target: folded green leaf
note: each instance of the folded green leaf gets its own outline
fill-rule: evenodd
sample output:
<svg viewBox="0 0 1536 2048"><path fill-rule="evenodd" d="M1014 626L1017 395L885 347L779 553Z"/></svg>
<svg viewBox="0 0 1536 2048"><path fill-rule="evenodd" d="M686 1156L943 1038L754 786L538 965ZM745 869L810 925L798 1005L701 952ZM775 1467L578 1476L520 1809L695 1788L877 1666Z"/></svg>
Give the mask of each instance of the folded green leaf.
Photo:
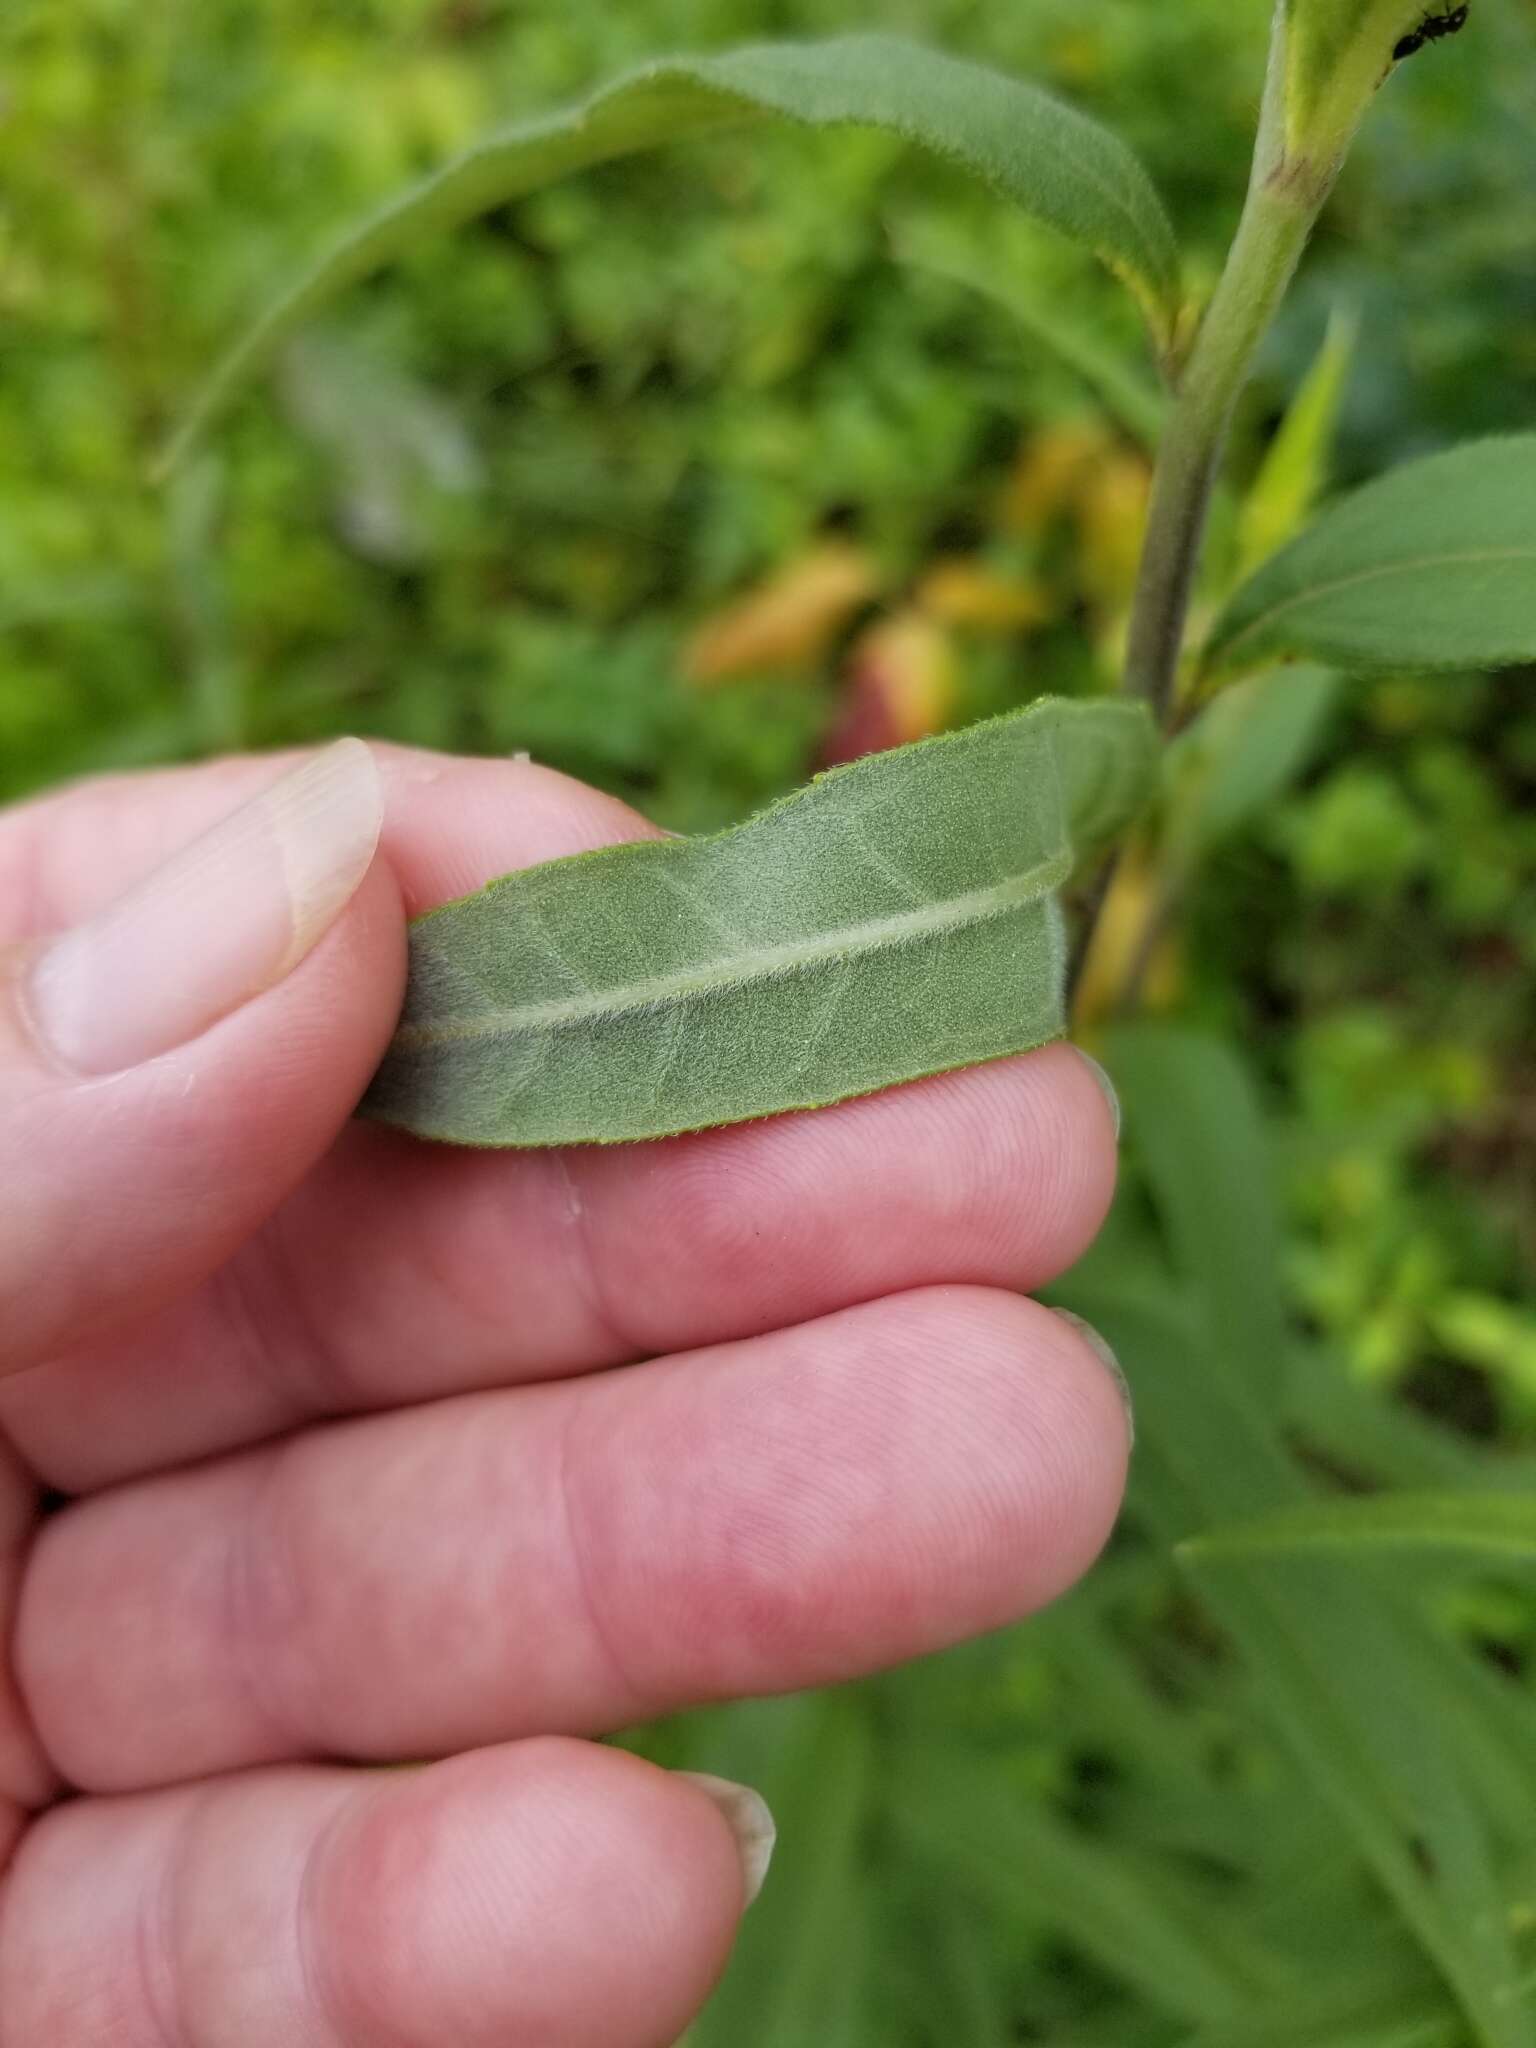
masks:
<svg viewBox="0 0 1536 2048"><path fill-rule="evenodd" d="M1366 1553L1395 1550L1471 1552L1489 1562L1504 1561L1536 1564L1536 1494L1388 1494L1309 1504L1205 1534L1182 1547L1191 1559L1282 1556L1319 1551Z"/></svg>
<svg viewBox="0 0 1536 2048"><path fill-rule="evenodd" d="M1044 701L1025 711L835 770L742 826L712 838L635 843L518 872L413 924L410 979L401 1026L364 1105L367 1113L422 1135L476 1145L541 1145L645 1138L829 1102L1043 1044L1064 1031L1063 934L1055 892L1072 871L1075 850L1116 830L1142 801L1152 778L1154 743L1146 715L1127 703Z"/></svg>
<svg viewBox="0 0 1536 2048"><path fill-rule="evenodd" d="M1241 672L1285 657L1307 657L1360 669L1488 668L1536 658L1536 434L1481 441L1401 467L1342 501L1268 562L1239 590L1218 622L1204 657L1211 676Z"/></svg>
<svg viewBox="0 0 1536 2048"><path fill-rule="evenodd" d="M1323 346L1288 409L1242 504L1237 535L1241 573L1250 573L1305 528L1326 486L1332 467L1338 418L1354 359L1359 324L1352 315L1336 314L1330 323Z"/></svg>
<svg viewBox="0 0 1536 2048"><path fill-rule="evenodd" d="M1178 253L1162 203L1138 159L1115 135L1031 84L898 38L870 35L750 47L713 56L656 61L618 80L581 104L494 131L436 174L413 186L340 236L254 323L205 384L167 455L174 462L215 414L266 364L282 341L337 293L392 261L414 244L576 171L626 155L774 115L817 128L854 125L890 131L977 177L1037 219L1094 250L1137 294L1160 348L1171 341L1180 306Z"/></svg>

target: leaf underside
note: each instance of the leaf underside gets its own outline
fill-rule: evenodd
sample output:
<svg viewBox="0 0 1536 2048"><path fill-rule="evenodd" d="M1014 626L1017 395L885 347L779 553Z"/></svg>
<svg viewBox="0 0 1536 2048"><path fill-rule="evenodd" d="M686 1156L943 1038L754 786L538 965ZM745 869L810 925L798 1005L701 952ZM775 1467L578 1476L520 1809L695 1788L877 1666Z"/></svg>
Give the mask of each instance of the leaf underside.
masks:
<svg viewBox="0 0 1536 2048"><path fill-rule="evenodd" d="M1405 465L1339 502L1304 534L1271 558L1238 592L1215 627L1204 661L1209 674L1237 673L1284 658L1304 657L1362 670L1490 668L1536 659L1536 434L1480 441Z"/></svg>
<svg viewBox="0 0 1536 2048"><path fill-rule="evenodd" d="M642 150L776 116L812 127L862 126L888 131L970 173L1040 221L1096 252L1136 294L1159 346L1170 343L1180 307L1178 248L1161 201L1137 157L1113 133L1031 84L899 38L869 35L748 47L714 56L658 60L622 78L579 105L494 131L455 160L343 232L254 323L215 369L195 400L165 459L173 464L223 407L264 368L283 341L341 291L396 259L414 244L579 170Z"/></svg>
<svg viewBox="0 0 1536 2048"><path fill-rule="evenodd" d="M363 1105L364 1113L427 1137L486 1147L640 1140L829 1102L1041 1045L1064 1031L1064 938L1056 895L1081 848L1118 830L1147 793L1156 747L1142 709L1118 702L1044 700L1024 711L835 770L738 828L706 839L636 842L518 872L416 921L411 930L409 985L400 1027Z"/></svg>

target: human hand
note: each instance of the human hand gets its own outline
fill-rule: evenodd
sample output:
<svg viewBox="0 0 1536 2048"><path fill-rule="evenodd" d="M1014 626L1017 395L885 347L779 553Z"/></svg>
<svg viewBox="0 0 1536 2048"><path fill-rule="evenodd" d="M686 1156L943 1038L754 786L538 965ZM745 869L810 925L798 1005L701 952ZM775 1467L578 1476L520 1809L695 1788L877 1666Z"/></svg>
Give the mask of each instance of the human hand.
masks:
<svg viewBox="0 0 1536 2048"><path fill-rule="evenodd" d="M1023 1297L1085 1249L1110 1199L1113 1119L1088 1062L1065 1046L815 1113L631 1148L500 1154L447 1151L347 1120L390 1035L404 988L406 916L517 866L648 832L627 808L531 764L457 761L343 742L288 772L253 759L82 786L0 817L0 1641L0 2017L6 2048L663 2048L681 2033L721 1969L765 1848L758 1804L581 1739L690 1703L840 1681L1012 1621L1082 1573L1113 1522L1129 1441L1118 1388L1080 1331ZM424 1756L446 1759L407 1773L358 1766Z"/></svg>

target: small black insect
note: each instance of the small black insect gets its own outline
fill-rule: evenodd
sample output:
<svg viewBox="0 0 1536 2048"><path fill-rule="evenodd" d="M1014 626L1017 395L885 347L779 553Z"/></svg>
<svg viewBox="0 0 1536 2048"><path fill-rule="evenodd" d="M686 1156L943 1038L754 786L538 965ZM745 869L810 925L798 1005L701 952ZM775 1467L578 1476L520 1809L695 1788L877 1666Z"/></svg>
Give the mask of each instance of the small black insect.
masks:
<svg viewBox="0 0 1536 2048"><path fill-rule="evenodd" d="M1470 9L1469 4L1461 4L1448 13L1428 15L1418 28L1401 39L1394 48L1394 61L1401 61L1415 54L1429 43L1456 35L1467 25Z"/></svg>

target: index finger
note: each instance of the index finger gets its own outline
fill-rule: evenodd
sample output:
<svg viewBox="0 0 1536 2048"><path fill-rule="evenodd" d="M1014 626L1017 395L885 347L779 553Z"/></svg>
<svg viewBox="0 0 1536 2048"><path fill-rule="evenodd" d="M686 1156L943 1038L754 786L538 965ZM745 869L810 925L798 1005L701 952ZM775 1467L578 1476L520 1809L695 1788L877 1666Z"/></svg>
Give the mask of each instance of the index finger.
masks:
<svg viewBox="0 0 1536 2048"><path fill-rule="evenodd" d="M131 1337L88 1349L0 1388L0 1418L38 1470L73 1491L262 1438L307 1420L600 1367L795 1323L895 1290L953 1281L1029 1289L1052 1277L1087 1247L1114 1185L1114 1122L1091 1068L1067 1047L1056 1048L827 1110L645 1145L554 1153L458 1153L362 1126L348 1131L322 1166L218 1279ZM384 751L388 804L384 850L416 908L517 865L652 829L615 801L525 763L456 761ZM185 801L206 802L195 775L184 778Z"/></svg>

